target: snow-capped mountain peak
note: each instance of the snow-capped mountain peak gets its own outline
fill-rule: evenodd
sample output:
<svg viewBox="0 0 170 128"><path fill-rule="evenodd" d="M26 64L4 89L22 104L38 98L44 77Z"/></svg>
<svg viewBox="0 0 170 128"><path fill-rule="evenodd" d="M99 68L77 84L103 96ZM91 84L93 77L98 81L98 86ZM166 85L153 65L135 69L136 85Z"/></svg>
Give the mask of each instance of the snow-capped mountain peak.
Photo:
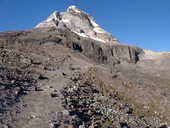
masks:
<svg viewBox="0 0 170 128"><path fill-rule="evenodd" d="M70 29L73 32L85 38L91 38L91 39L106 43L119 43L112 35L100 27L95 21L92 16L76 7L77 6L71 5L73 6L68 7L67 11L63 12L58 12L56 11L49 16L46 20L40 23L36 26L36 28L49 27L62 27L63 25Z"/></svg>

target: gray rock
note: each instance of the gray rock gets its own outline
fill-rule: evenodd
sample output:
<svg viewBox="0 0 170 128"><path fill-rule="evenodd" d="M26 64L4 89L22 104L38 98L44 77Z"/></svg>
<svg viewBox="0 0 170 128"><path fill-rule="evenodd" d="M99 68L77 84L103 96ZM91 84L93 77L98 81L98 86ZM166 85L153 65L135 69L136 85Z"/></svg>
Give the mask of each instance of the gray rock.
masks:
<svg viewBox="0 0 170 128"><path fill-rule="evenodd" d="M36 87L35 90L36 91L44 91L44 89L40 87Z"/></svg>
<svg viewBox="0 0 170 128"><path fill-rule="evenodd" d="M31 59L31 64L39 65L43 63L39 60L35 59Z"/></svg>
<svg viewBox="0 0 170 128"><path fill-rule="evenodd" d="M40 74L38 78L40 80L45 80L49 78L43 74Z"/></svg>
<svg viewBox="0 0 170 128"><path fill-rule="evenodd" d="M56 93L51 93L51 97L54 98L58 97L58 94Z"/></svg>

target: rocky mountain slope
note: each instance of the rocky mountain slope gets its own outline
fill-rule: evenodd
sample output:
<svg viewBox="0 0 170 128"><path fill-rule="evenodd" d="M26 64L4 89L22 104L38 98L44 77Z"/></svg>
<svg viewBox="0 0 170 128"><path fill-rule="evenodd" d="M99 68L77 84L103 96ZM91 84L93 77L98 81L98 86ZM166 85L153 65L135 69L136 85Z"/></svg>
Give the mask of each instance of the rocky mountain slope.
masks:
<svg viewBox="0 0 170 128"><path fill-rule="evenodd" d="M169 53L158 53L135 47L122 45L112 36L98 26L91 23L95 22L93 18L84 12L74 6L70 6L66 12L60 13L56 12L50 16L47 20L39 24L35 29L27 31L17 31L0 33L0 119L0 127L5 128L83 128L167 128L170 124L170 92L170 58ZM96 28L100 29L104 33L95 32ZM86 25L86 29L81 27Z"/></svg>

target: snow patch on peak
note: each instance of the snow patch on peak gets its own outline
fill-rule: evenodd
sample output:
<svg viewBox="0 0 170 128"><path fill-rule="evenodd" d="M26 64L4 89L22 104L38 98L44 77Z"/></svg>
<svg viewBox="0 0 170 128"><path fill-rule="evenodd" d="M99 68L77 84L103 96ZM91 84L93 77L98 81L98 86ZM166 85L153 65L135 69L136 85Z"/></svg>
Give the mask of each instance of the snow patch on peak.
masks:
<svg viewBox="0 0 170 128"><path fill-rule="evenodd" d="M58 19L57 15L60 13L56 11L54 12L48 17L46 21L57 20Z"/></svg>
<svg viewBox="0 0 170 128"><path fill-rule="evenodd" d="M84 33L79 33L75 31L71 30L73 32L78 35L82 37L88 38L101 42L106 43L104 40L97 38L87 35Z"/></svg>
<svg viewBox="0 0 170 128"><path fill-rule="evenodd" d="M73 5L68 7L67 12L73 12L79 14L83 13L84 14L89 15L87 13L81 10L77 7Z"/></svg>
<svg viewBox="0 0 170 128"><path fill-rule="evenodd" d="M90 20L91 24L95 27L99 27L99 26L94 20Z"/></svg>
<svg viewBox="0 0 170 128"><path fill-rule="evenodd" d="M88 36L84 33L79 33L75 31L71 30L73 32L82 37L84 37L88 38Z"/></svg>
<svg viewBox="0 0 170 128"><path fill-rule="evenodd" d="M66 23L70 22L70 19L62 19L63 22Z"/></svg>
<svg viewBox="0 0 170 128"><path fill-rule="evenodd" d="M70 9L76 9L78 8L74 5L72 5L68 7L68 11Z"/></svg>
<svg viewBox="0 0 170 128"><path fill-rule="evenodd" d="M76 6L72 5L73 6L68 7L67 12L72 12L73 11L77 13L81 13L81 12Z"/></svg>
<svg viewBox="0 0 170 128"><path fill-rule="evenodd" d="M107 42L103 40L98 38L93 37L89 37L92 39L100 42L106 43Z"/></svg>
<svg viewBox="0 0 170 128"><path fill-rule="evenodd" d="M94 31L98 33L105 33L107 32L102 29L98 27L94 27L96 28L93 28Z"/></svg>

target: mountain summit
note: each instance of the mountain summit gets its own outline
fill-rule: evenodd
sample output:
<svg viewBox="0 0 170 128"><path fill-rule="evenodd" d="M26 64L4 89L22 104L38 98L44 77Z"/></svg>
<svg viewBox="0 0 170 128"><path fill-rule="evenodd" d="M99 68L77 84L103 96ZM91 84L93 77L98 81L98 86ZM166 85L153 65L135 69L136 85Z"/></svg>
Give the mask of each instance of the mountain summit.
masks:
<svg viewBox="0 0 170 128"><path fill-rule="evenodd" d="M80 36L87 38L91 38L91 39L106 43L110 43L119 44L119 41L115 39L112 35L100 27L95 21L92 16L91 16L85 12L79 9L75 6L72 6L68 7L67 11L63 12L58 12L56 11L47 18L48 19L40 23L36 26L36 28L47 27L56 27L60 28L63 27L63 26L68 28L73 32L79 35Z"/></svg>

